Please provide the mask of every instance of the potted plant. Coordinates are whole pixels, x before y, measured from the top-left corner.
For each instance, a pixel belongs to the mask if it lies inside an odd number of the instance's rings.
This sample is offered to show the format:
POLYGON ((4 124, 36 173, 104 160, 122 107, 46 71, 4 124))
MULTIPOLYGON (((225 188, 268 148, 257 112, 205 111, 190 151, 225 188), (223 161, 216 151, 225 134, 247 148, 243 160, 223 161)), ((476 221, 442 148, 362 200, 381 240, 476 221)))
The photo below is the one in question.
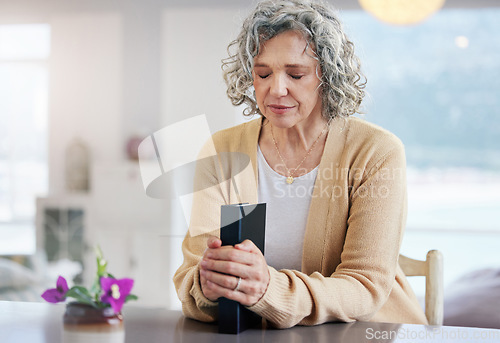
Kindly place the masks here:
POLYGON ((136 300, 137 296, 130 294, 135 280, 129 278, 117 279, 107 271, 107 262, 103 257, 102 252, 98 247, 96 251, 97 259, 97 274, 94 283, 90 289, 77 285, 70 288, 64 277, 59 276, 55 288, 48 289, 41 295, 44 300, 51 303, 65 302, 69 297, 75 300, 67 304, 63 319, 64 325, 63 341, 87 342, 96 340, 95 335, 99 335, 99 340, 103 339, 103 335, 107 335, 106 341, 123 342, 124 338, 122 307, 128 300, 136 300))

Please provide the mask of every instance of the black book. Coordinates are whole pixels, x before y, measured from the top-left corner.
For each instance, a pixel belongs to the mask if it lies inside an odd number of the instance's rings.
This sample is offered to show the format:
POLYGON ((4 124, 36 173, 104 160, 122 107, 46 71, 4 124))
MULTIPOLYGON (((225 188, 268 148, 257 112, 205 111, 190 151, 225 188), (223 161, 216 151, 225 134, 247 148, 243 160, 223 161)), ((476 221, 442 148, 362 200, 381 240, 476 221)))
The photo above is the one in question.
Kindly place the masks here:
MULTIPOLYGON (((235 245, 247 239, 251 240, 261 251, 264 255, 266 208, 266 203, 258 204, 243 204, 225 205, 221 206, 221 222, 220 237, 223 245, 235 245)), ((219 298, 219 333, 237 334, 262 322, 261 317, 249 310, 244 306, 237 302, 226 298, 219 298)))

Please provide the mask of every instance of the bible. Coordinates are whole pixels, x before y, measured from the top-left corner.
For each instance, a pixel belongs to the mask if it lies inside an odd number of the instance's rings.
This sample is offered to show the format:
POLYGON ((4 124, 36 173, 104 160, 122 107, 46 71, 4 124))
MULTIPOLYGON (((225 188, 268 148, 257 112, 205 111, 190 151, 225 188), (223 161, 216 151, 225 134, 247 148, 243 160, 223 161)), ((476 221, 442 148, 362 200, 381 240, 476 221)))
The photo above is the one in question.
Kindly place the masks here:
MULTIPOLYGON (((247 239, 251 240, 261 251, 264 255, 266 208, 266 203, 253 204, 241 203, 240 204, 226 205, 221 206, 221 220, 220 237, 223 245, 235 245, 247 239)), ((262 320, 261 317, 249 310, 244 306, 237 302, 226 298, 219 298, 219 333, 237 334, 249 328, 260 324, 262 320)))

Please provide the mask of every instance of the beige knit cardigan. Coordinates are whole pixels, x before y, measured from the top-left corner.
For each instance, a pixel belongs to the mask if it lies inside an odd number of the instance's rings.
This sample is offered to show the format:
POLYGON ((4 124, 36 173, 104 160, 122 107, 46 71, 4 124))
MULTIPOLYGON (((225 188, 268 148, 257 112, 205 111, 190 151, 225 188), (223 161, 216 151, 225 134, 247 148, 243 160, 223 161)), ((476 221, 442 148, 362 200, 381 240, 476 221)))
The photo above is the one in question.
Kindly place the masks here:
MULTIPOLYGON (((424 313, 398 264, 398 257, 405 224, 407 207, 404 145, 394 135, 361 119, 351 117, 332 120, 313 191, 304 240, 301 270, 277 270, 269 266, 270 281, 264 296, 249 309, 260 315, 276 327, 283 328, 299 325, 313 325, 331 321, 370 321, 400 323, 427 323, 424 313)), ((217 321, 217 302, 212 302, 203 295, 200 285, 198 263, 206 248, 207 236, 219 234, 220 218, 220 205, 240 202, 257 203, 257 148, 262 120, 260 118, 214 134, 213 141, 218 153, 239 152, 246 154, 235 154, 234 160, 204 158, 198 164, 194 187, 201 190, 194 194, 190 227, 182 246, 184 261, 173 277, 184 315, 202 321, 217 321), (251 161, 243 171, 236 160, 247 154, 251 161)), ((199 156, 206 157, 212 154, 208 149, 199 156)))

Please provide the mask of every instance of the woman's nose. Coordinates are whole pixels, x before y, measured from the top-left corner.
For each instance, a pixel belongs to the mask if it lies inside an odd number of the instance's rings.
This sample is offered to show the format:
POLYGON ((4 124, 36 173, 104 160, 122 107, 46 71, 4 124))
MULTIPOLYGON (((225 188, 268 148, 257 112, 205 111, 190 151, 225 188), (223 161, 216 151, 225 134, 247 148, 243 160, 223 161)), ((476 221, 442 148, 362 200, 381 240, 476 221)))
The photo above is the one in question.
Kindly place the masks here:
POLYGON ((285 78, 281 75, 273 75, 273 79, 271 83, 271 86, 270 93, 272 96, 279 97, 286 96, 288 92, 285 78))

